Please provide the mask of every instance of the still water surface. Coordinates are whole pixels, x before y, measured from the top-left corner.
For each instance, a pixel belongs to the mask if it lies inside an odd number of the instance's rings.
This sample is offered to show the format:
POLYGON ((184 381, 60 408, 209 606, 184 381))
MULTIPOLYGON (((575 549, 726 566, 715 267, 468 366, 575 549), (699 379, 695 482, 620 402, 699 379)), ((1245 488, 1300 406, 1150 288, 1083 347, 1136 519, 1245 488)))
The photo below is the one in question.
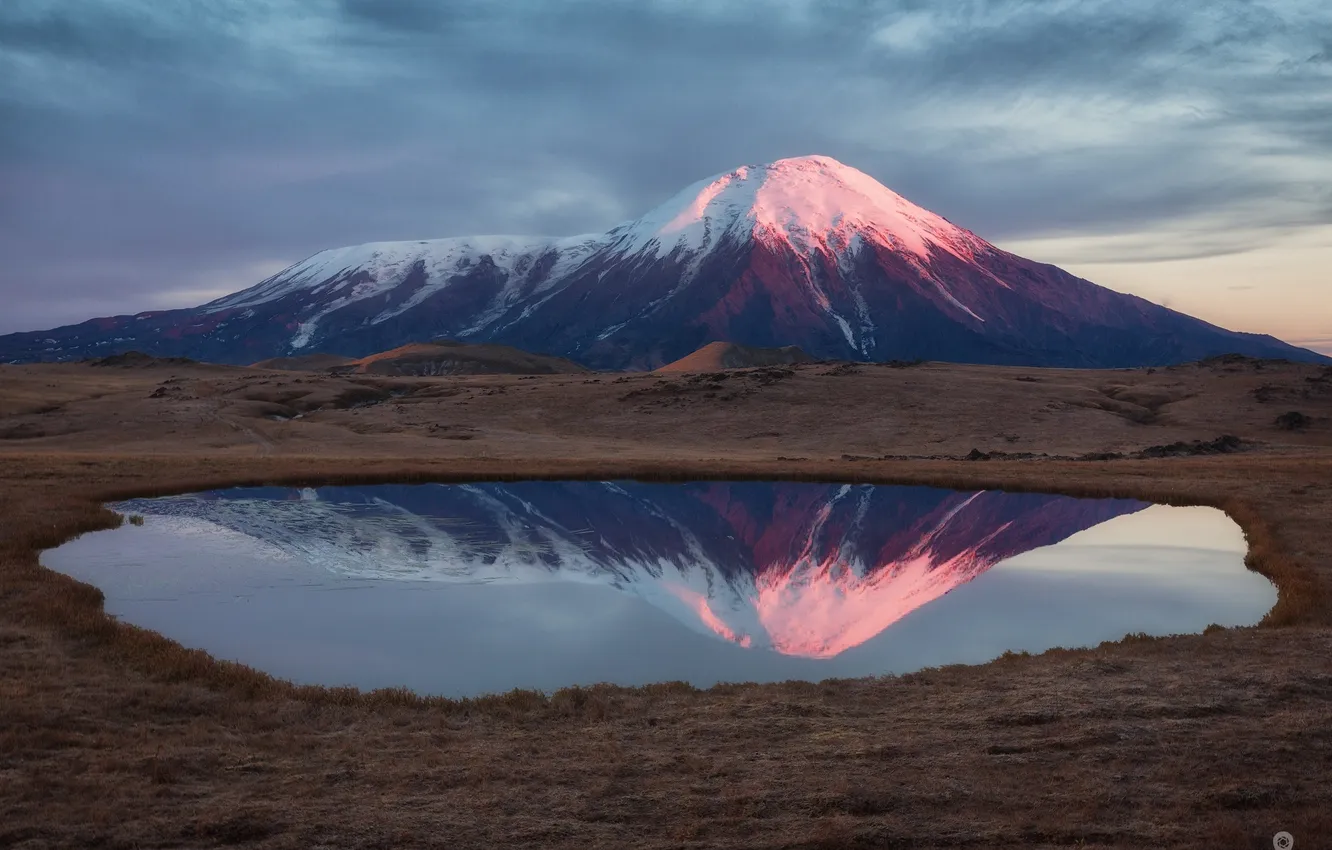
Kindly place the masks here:
POLYGON ((145 516, 146 523, 83 536, 43 555, 44 564, 102 588, 109 613, 182 642, 301 683, 403 686, 425 693, 462 696, 522 687, 552 689, 572 684, 807 680, 904 672, 928 666, 988 661, 1003 652, 1091 645, 1132 632, 1167 634, 1254 623, 1276 602, 1275 587, 1243 566, 1245 539, 1233 521, 1215 509, 1166 507, 1135 501, 889 486, 770 483, 519 482, 460 485, 395 485, 309 489, 245 488, 119 503, 114 509, 145 516))

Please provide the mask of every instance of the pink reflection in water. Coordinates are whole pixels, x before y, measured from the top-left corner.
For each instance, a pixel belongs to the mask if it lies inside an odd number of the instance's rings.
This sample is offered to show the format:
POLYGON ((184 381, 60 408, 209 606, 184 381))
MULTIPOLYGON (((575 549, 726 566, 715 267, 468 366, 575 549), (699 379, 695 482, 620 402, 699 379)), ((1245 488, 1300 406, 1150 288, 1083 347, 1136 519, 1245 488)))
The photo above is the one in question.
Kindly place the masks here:
POLYGON ((840 543, 861 521, 836 500, 777 500, 770 517, 758 519, 730 499, 723 484, 702 496, 752 549, 761 568, 748 586, 741 584, 730 611, 716 609, 716 599, 679 587, 671 591, 695 612, 704 626, 726 640, 746 646, 756 643, 787 655, 827 659, 868 641, 911 612, 979 576, 999 562, 1021 552, 1053 542, 1114 515, 1094 504, 1065 499, 1034 507, 1015 518, 1001 516, 1004 495, 995 493, 956 494, 889 538, 877 552, 844 551, 840 543))
POLYGON ((666 588, 696 613, 705 626, 724 639, 746 648, 750 647, 752 643, 752 636, 738 634, 734 631, 712 611, 708 599, 702 594, 678 585, 668 584, 666 588))

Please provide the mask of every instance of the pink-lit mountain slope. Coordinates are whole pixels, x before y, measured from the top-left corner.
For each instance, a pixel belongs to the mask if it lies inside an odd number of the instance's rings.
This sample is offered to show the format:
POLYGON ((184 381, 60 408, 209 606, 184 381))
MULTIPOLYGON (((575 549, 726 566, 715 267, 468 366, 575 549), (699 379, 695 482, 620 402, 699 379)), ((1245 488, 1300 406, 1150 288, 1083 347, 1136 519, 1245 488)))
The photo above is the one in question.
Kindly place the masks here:
POLYGON ((826 157, 809 156, 744 167, 696 183, 645 215, 600 234, 567 238, 483 237, 369 244, 323 251, 248 289, 197 308, 101 319, 55 330, 0 337, 0 361, 77 359, 131 349, 233 363, 320 352, 358 356, 436 337, 507 344, 537 353, 567 357, 593 368, 656 368, 715 341, 762 347, 796 346, 816 358, 865 360, 922 359, 985 363, 1103 367, 1170 364, 1226 353, 1308 360, 1326 359, 1270 337, 1231 332, 1138 298, 1105 289, 1056 268, 1010 254, 889 190, 864 173, 826 157))

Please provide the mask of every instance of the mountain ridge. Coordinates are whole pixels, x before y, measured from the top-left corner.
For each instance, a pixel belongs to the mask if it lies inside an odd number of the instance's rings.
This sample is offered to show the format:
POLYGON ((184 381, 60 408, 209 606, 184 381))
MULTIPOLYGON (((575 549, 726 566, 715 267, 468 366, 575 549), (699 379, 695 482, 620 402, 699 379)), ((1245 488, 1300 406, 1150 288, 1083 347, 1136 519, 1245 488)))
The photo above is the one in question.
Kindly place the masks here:
POLYGON ((740 168, 699 181, 648 212, 601 234, 557 238, 496 236, 374 243, 322 251, 249 288, 195 308, 98 319, 65 328, 0 337, 0 361, 77 359, 130 349, 238 364, 315 352, 360 357, 421 339, 448 336, 470 342, 508 345, 602 369, 652 369, 683 357, 711 340, 767 349, 795 345, 817 359, 921 359, 1031 366, 1159 366, 1226 353, 1329 362, 1328 358, 1266 336, 1233 332, 1009 253, 887 189, 867 175, 827 157, 811 156, 740 168))

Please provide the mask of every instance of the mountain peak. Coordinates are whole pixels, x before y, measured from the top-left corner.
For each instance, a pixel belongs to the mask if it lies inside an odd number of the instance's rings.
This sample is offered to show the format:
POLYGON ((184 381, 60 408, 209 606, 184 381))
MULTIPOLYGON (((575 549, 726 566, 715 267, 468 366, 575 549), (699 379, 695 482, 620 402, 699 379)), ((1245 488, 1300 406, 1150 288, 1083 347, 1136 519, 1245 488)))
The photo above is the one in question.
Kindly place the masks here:
POLYGON ((622 240, 618 247, 635 253, 651 248, 661 256, 680 248, 690 251, 708 250, 729 238, 753 237, 766 242, 785 241, 801 253, 820 252, 840 256, 867 240, 922 261, 929 261, 932 252, 939 250, 967 259, 989 247, 983 240, 895 193, 870 176, 827 156, 811 155, 777 160, 768 164, 744 166, 698 181, 645 215, 612 231, 622 240))

